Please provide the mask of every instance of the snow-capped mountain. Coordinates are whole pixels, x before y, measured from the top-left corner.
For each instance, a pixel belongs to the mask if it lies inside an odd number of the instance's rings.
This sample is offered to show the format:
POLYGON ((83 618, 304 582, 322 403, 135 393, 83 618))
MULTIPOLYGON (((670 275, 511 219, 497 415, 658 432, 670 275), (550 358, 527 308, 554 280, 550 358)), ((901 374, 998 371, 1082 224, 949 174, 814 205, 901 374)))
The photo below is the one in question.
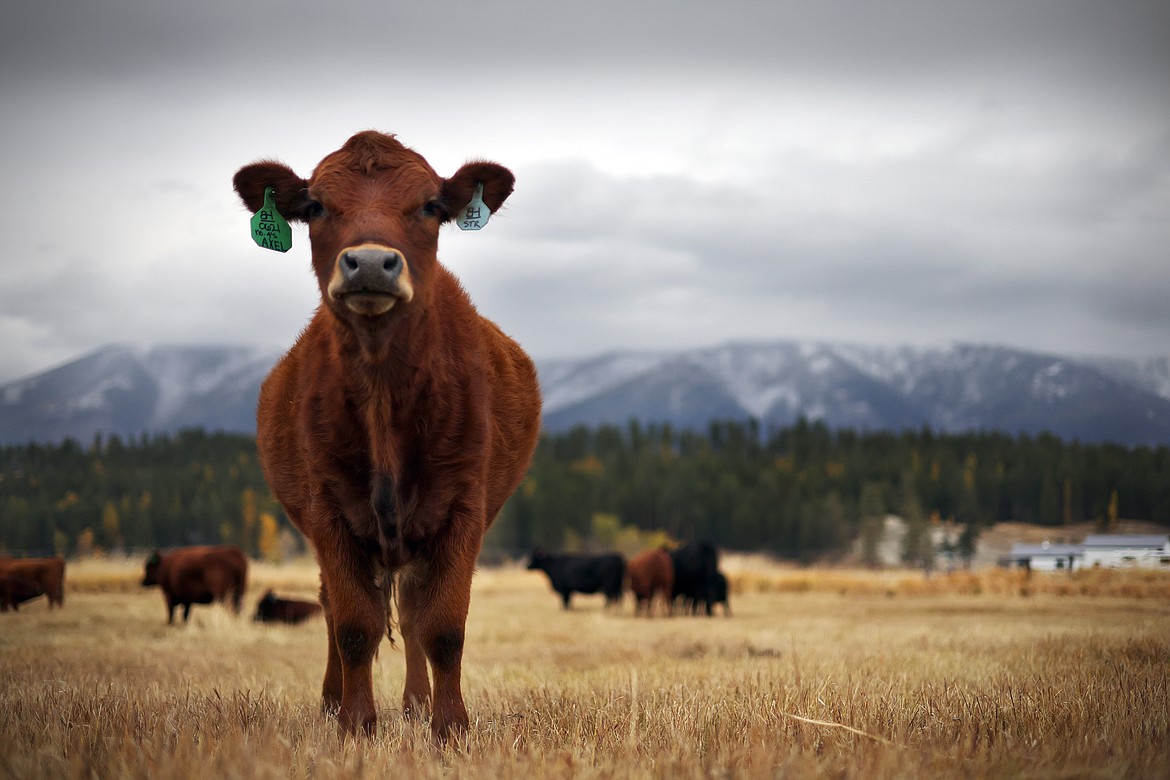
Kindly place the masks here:
MULTIPOLYGON (((585 359, 542 361, 539 366, 544 397, 546 429, 559 432, 577 424, 625 424, 632 418, 704 430, 710 420, 754 417, 766 425, 787 425, 802 415, 830 426, 867 430, 899 430, 927 425, 938 431, 995 430, 1011 433, 1049 431, 1065 439, 1126 444, 1170 444, 1170 370, 1166 360, 1075 359, 992 346, 958 345, 937 348, 877 347, 788 341, 756 344, 739 343, 679 352, 626 352, 585 359)), ((97 431, 130 435, 191 427, 253 433, 257 388, 280 353, 243 347, 190 346, 143 349, 112 345, 45 373, 0 386, 0 444, 73 439, 87 443, 97 431)))
POLYGON ((884 348, 825 343, 778 342, 759 344, 734 344, 676 353, 622 353, 579 361, 550 361, 540 366, 545 399, 545 426, 560 431, 577 424, 624 423, 630 419, 670 422, 677 427, 703 428, 711 418, 755 418, 767 424, 790 424, 802 415, 830 426, 870 430, 898 430, 928 425, 937 431, 997 430, 1009 433, 1049 431, 1067 439, 1142 444, 1170 444, 1170 381, 1165 381, 1166 361, 1130 362, 1121 360, 1087 361, 991 346, 963 345, 935 348, 884 348))
POLYGON ((130 435, 174 431, 191 427, 238 432, 255 432, 255 407, 259 386, 279 356, 279 351, 230 346, 162 346, 146 349, 113 344, 57 368, 0 387, 0 443, 57 442, 69 437, 87 444, 96 432, 130 435))

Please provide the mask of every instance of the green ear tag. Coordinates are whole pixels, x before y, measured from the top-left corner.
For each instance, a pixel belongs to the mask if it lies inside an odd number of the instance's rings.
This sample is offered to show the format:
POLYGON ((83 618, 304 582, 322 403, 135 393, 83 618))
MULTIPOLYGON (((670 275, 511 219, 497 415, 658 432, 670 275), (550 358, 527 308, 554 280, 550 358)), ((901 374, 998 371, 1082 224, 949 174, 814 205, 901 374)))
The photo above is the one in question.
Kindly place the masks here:
POLYGON ((457 215, 456 221, 461 230, 479 230, 486 225, 491 215, 491 211, 484 203, 482 199, 483 185, 479 182, 469 202, 457 215))
POLYGON ((291 229, 288 223, 277 210, 274 203, 274 191, 272 187, 266 187, 264 195, 264 203, 260 210, 255 213, 251 219, 251 227, 253 240, 261 247, 281 252, 287 252, 291 247, 291 229))

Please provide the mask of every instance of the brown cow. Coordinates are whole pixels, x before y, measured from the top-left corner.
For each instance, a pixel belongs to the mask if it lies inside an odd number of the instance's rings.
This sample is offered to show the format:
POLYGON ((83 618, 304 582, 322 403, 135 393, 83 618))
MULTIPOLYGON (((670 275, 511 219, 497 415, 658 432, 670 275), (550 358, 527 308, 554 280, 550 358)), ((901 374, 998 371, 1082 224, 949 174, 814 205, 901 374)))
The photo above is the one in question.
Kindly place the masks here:
POLYGON ((669 614, 674 580, 673 564, 669 553, 663 548, 644 551, 630 559, 627 568, 630 588, 635 597, 635 614, 643 613, 648 617, 653 616, 655 596, 660 597, 664 614, 669 614))
POLYGON ((267 480, 288 516, 312 544, 321 569, 321 594, 328 630, 328 657, 323 686, 323 709, 336 712, 344 731, 374 733, 376 725, 370 666, 383 632, 389 633, 392 594, 405 647, 404 711, 410 715, 432 710, 431 733, 440 741, 467 728, 468 718, 461 690, 461 666, 472 576, 482 537, 528 468, 540 428, 540 395, 533 364, 519 346, 479 313, 453 274, 436 259, 440 227, 466 207, 498 210, 512 190, 514 175, 494 162, 469 162, 448 179, 441 178, 421 156, 387 135, 370 131, 358 133, 320 163, 307 181, 282 164, 264 161, 240 169, 233 185, 249 210, 261 210, 266 187, 273 188, 276 207, 286 219, 306 221, 321 302, 309 325, 263 384, 258 407, 258 448, 267 480))
POLYGON ((180 548, 164 555, 156 550, 146 562, 144 577, 141 584, 145 587, 156 585, 161 587, 168 609, 168 624, 173 624, 175 606, 183 606, 183 621, 188 622, 191 604, 209 604, 216 600, 226 604, 230 597, 232 610, 238 615, 246 582, 248 564, 244 553, 234 545, 217 546, 197 546, 180 548))
POLYGON ((257 605, 257 610, 254 617, 254 622, 278 622, 296 625, 320 613, 323 609, 319 603, 279 598, 270 589, 262 597, 257 605))
POLYGON ((38 587, 47 595, 50 609, 54 606, 64 606, 64 584, 65 562, 61 557, 51 557, 49 558, 6 558, 0 561, 0 575, 19 579, 38 587))
POLYGON ((0 574, 0 612, 7 612, 10 606, 14 611, 19 611, 20 604, 44 594, 45 590, 37 583, 12 574, 0 574))

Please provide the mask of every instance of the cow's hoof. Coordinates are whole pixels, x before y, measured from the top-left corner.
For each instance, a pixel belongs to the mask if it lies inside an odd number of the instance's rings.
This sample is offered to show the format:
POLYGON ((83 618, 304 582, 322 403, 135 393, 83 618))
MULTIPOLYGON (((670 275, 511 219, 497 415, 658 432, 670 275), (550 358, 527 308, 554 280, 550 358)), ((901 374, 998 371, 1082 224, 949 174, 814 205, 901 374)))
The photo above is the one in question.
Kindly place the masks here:
POLYGON ((369 737, 375 736, 376 730, 376 716, 372 711, 368 713, 352 713, 344 708, 338 711, 338 722, 343 735, 355 735, 363 734, 369 737))
POLYGON ((445 745, 458 740, 467 733, 469 722, 466 714, 446 716, 436 712, 432 717, 431 726, 432 738, 437 744, 445 745))

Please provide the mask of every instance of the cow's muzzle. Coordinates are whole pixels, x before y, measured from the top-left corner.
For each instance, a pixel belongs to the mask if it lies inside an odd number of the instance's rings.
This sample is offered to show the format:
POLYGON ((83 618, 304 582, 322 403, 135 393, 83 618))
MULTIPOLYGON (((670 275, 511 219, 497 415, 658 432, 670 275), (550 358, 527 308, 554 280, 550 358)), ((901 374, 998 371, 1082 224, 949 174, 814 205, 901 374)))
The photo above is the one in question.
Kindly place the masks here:
POLYGON ((354 313, 370 316, 376 316, 388 312, 399 302, 408 303, 414 295, 408 266, 402 253, 390 247, 372 243, 364 243, 339 251, 328 289, 331 298, 342 303, 354 313))

